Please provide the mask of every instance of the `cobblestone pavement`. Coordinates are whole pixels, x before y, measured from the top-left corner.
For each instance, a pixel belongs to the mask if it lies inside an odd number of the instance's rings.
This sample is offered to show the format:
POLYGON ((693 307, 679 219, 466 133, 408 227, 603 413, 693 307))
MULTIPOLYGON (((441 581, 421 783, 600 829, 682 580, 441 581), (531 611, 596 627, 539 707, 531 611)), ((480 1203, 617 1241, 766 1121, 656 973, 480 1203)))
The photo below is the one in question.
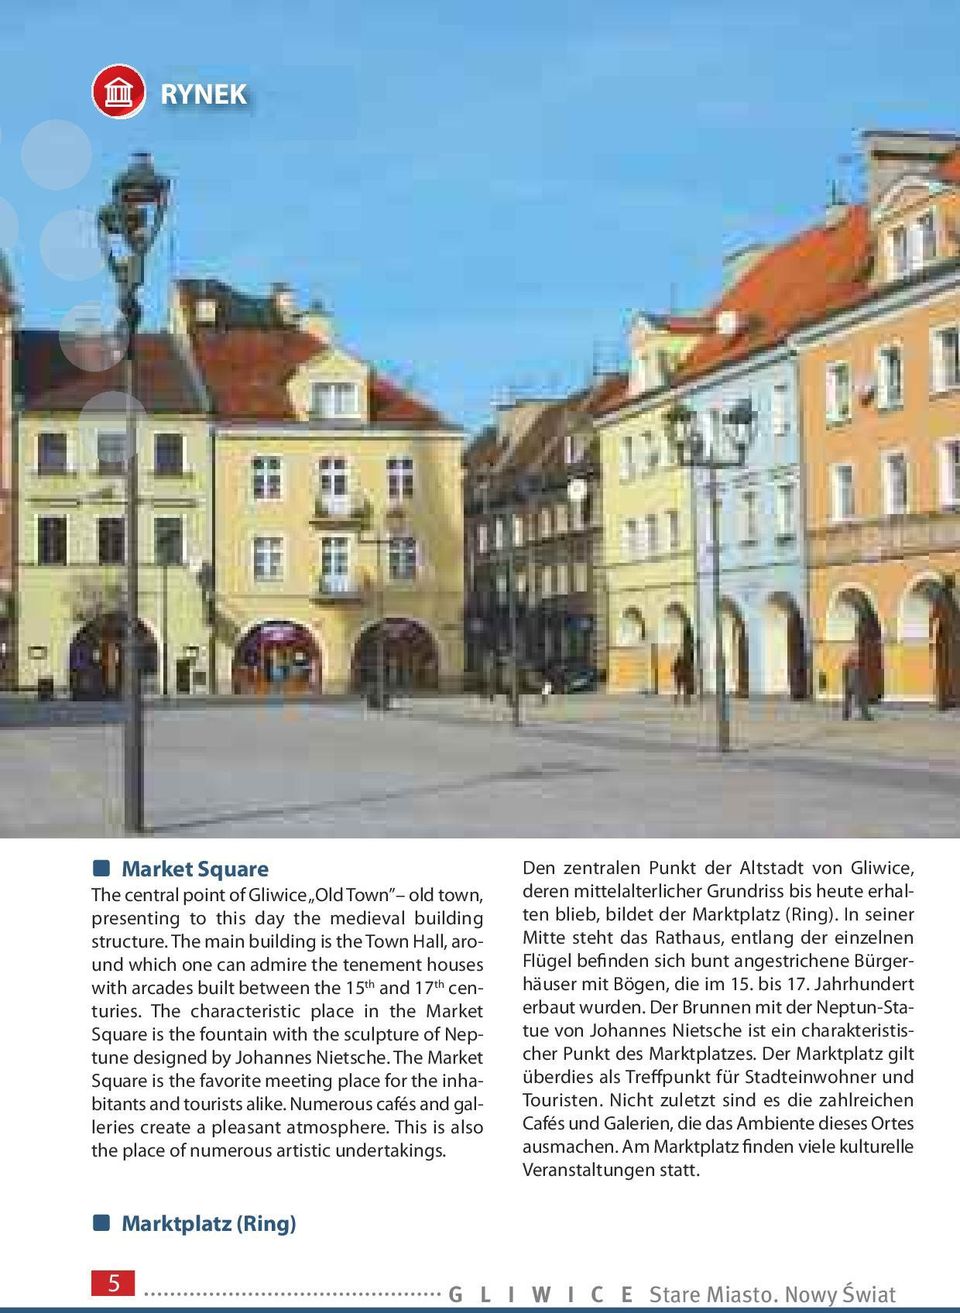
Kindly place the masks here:
MULTIPOLYGON (((156 836, 610 836, 960 836, 960 714, 921 708, 880 708, 875 722, 844 724, 835 708, 784 703, 732 703, 734 751, 722 760, 715 752, 712 704, 678 707, 657 699, 598 695, 557 699, 544 709, 535 698, 524 703, 524 726, 513 729, 506 705, 472 697, 402 701, 386 717, 350 701, 267 705, 227 700, 151 706, 147 716, 147 810, 149 827, 156 836)), ((40 707, 9 699, 0 704, 0 832, 5 836, 119 833, 121 741, 116 708, 40 707)))

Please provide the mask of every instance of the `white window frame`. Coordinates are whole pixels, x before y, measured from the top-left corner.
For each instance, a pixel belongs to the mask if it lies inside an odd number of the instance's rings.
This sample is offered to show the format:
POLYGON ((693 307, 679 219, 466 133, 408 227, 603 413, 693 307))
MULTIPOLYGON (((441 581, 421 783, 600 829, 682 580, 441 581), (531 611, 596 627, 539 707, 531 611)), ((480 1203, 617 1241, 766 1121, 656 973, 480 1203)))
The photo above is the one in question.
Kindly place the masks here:
POLYGON ((256 504, 267 502, 280 502, 284 500, 285 486, 285 480, 284 461, 282 457, 273 455, 263 455, 255 453, 250 459, 250 497, 252 502, 256 504), (257 462, 262 462, 264 466, 263 473, 263 495, 257 495, 257 462), (278 491, 276 495, 269 495, 270 479, 271 474, 276 474, 278 481, 278 491), (272 463, 276 463, 276 469, 271 468, 272 463))
POLYGON ((931 393, 937 395, 952 392, 960 388, 960 322, 939 325, 931 329, 930 336, 931 366, 931 393), (956 377, 948 382, 939 350, 940 338, 949 333, 956 333, 958 365, 956 377))
POLYGON ((950 509, 960 509, 960 436, 943 440, 940 445, 940 502, 942 507, 950 509))
POLYGON ((501 552, 504 548, 506 539, 504 520, 502 516, 497 516, 494 522, 494 549, 501 552))
POLYGON ((911 243, 909 227, 907 223, 895 224, 889 229, 887 237, 887 255, 888 277, 894 279, 907 276, 911 268, 911 243), (902 236, 902 259, 898 259, 897 242, 902 236))
POLYGON ((797 483, 792 482, 782 482, 776 485, 776 512, 777 534, 780 539, 792 539, 796 537, 797 531, 797 483), (785 513, 789 507, 789 520, 785 513))
POLYGON ((186 477, 189 473, 187 455, 188 448, 185 435, 182 430, 170 429, 154 430, 153 437, 153 467, 151 472, 155 477, 164 478, 186 477), (180 440, 180 470, 176 473, 157 472, 157 447, 159 438, 164 438, 178 436, 180 440))
POLYGON ((313 380, 310 386, 310 417, 323 420, 360 419, 360 385, 354 380, 313 380), (321 395, 328 398, 329 403, 318 404, 318 399, 321 395), (340 404, 348 395, 350 399, 349 405, 340 404))
POLYGON ((789 385, 781 382, 772 385, 770 395, 770 412, 771 434, 774 440, 780 439, 786 436, 790 430, 790 408, 789 404, 790 392, 789 385))
POLYGON ((659 467, 661 454, 659 436, 652 430, 646 430, 644 434, 644 450, 643 457, 645 474, 654 474, 659 467))
POLYGON ((45 427, 36 431, 35 440, 35 474, 43 478, 54 477, 62 477, 72 472, 71 445, 70 435, 66 430, 49 427, 45 427), (44 471, 41 466, 41 438, 53 436, 64 439, 64 465, 62 471, 44 471))
POLYGON ((412 500, 416 491, 415 461, 411 454, 388 456, 386 462, 387 498, 389 502, 395 504, 400 502, 412 500))
POLYGON ((635 436, 633 432, 620 435, 618 450, 619 462, 619 481, 624 482, 632 482, 636 475, 635 436))
POLYGON ((388 578, 391 583, 413 583, 419 578, 421 565, 421 551, 419 542, 413 534, 399 533, 390 535, 387 547, 387 570, 388 578), (392 554, 395 550, 404 554, 395 561, 392 554), (394 570, 395 563, 402 567, 401 573, 394 570), (412 549, 412 558, 405 554, 412 549))
POLYGON ((659 533, 658 518, 655 513, 649 513, 644 516, 643 526, 643 541, 644 555, 648 558, 656 558, 659 554, 659 533))
POLYGON ((910 508, 911 481, 909 464, 907 452, 902 449, 889 449, 881 452, 881 478, 884 515, 888 517, 899 517, 909 514, 910 508), (890 473, 893 461, 898 458, 903 461, 905 490, 904 503, 902 507, 894 508, 891 503, 891 494, 893 486, 890 473))
POLYGON ((519 512, 513 512, 511 518, 511 529, 513 546, 521 548, 524 544, 524 535, 525 531, 524 518, 523 514, 519 512))
POLYGON ((916 216, 911 223, 911 236, 910 241, 911 247, 912 269, 920 270, 935 262, 938 256, 940 245, 936 211, 931 208, 916 216), (929 253, 924 250, 923 235, 926 231, 932 234, 932 249, 929 253), (929 225, 925 227, 925 221, 929 221, 929 225))
POLYGON ((853 382, 852 371, 849 361, 839 360, 828 363, 825 368, 825 406, 827 422, 832 425, 843 424, 851 421, 853 414, 853 382), (836 384, 836 377, 842 371, 846 374, 847 411, 844 415, 837 410, 838 391, 836 384))
POLYGON ((678 510, 670 508, 665 513, 667 529, 666 535, 668 550, 671 554, 678 552, 680 548, 680 518, 678 510))
POLYGON ((346 534, 323 534, 318 545, 318 557, 320 577, 329 592, 349 592, 352 575, 353 554, 350 536, 346 534), (339 565, 342 560, 344 567, 329 574, 324 567, 324 552, 327 544, 343 544, 342 554, 339 546, 333 550, 332 560, 339 565), (342 587, 329 587, 330 581, 335 579, 342 582, 342 587))
POLYGON ((905 382, 905 362, 903 345, 898 339, 878 345, 875 354, 875 365, 877 381, 877 406, 879 410, 901 409, 904 404, 905 382), (886 371, 885 364, 891 352, 896 352, 899 358, 900 368, 900 392, 898 397, 891 398, 889 392, 889 381, 886 371))
POLYGON ((627 561, 637 561, 641 559, 641 540, 640 521, 635 517, 627 517, 621 523, 621 551, 623 558, 627 561))
POLYGON ((477 525, 476 535, 477 553, 484 556, 487 553, 489 545, 489 531, 487 523, 481 523, 477 525))
POLYGON ((830 490, 831 522, 837 524, 848 523, 856 519, 856 488, 855 467, 851 461, 834 463, 829 467, 830 479, 830 490), (842 507, 840 494, 841 490, 840 477, 840 470, 849 470, 849 481, 850 509, 848 514, 842 507))
MULTIPOLYGON (((275 583, 283 580, 286 576, 286 567, 287 547, 285 535, 277 533, 251 535, 250 544, 250 563, 251 577, 255 583, 275 583), (279 543, 279 573, 257 574, 257 544, 262 542, 272 544, 279 543)), ((271 559, 273 549, 270 547, 271 559)))
POLYGON ((738 541, 740 545, 755 545, 759 539, 759 494, 757 489, 753 488, 742 489, 739 495, 737 508, 738 528, 738 541))

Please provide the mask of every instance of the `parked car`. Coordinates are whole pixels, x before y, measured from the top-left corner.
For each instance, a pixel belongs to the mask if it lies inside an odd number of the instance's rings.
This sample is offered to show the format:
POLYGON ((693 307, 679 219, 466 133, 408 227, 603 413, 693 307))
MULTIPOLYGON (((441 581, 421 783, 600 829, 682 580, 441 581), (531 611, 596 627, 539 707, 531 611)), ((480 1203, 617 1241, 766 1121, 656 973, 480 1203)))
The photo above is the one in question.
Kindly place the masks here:
POLYGON ((594 691, 599 685, 599 672, 593 665, 586 663, 571 663, 554 667, 547 672, 554 691, 558 693, 573 693, 594 691))

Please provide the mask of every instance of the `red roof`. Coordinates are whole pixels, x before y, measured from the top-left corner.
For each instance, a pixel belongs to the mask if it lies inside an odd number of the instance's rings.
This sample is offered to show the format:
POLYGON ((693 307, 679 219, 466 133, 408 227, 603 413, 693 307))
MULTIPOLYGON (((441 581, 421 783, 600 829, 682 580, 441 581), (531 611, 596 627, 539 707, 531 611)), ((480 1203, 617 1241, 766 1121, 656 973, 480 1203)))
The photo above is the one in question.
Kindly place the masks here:
POLYGON ((679 366, 674 380, 683 382, 778 344, 791 332, 855 302, 870 293, 871 244, 867 208, 863 204, 851 206, 838 223, 818 225, 771 249, 736 282, 712 308, 710 317, 714 324, 722 311, 735 312, 739 328, 727 336, 714 329, 697 343, 679 366))
MULTIPOLYGON (((59 332, 55 330, 23 330, 16 334, 16 390, 23 394, 25 408, 36 411, 78 411, 103 393, 125 393, 124 364, 120 361, 105 369, 84 369, 79 362, 86 351, 96 357, 100 345, 94 338, 78 342, 78 355, 73 361, 64 354, 59 332)), ((203 412, 203 404, 178 353, 172 338, 167 333, 143 333, 138 335, 135 386, 136 398, 148 413, 194 414, 203 412)), ((108 402, 106 408, 113 409, 114 405, 108 402)))
POLYGON ((938 175, 940 179, 951 184, 960 185, 960 146, 952 154, 947 157, 938 170, 938 175))
MULTIPOLYGON (((239 327, 224 331, 198 328, 193 337, 195 355, 216 415, 227 419, 289 421, 298 419, 289 397, 288 384, 291 377, 305 362, 323 353, 328 347, 313 335, 292 327, 265 328, 239 327)), ((434 409, 375 372, 370 373, 370 420, 375 423, 395 423, 414 426, 446 426, 448 422, 434 409)))

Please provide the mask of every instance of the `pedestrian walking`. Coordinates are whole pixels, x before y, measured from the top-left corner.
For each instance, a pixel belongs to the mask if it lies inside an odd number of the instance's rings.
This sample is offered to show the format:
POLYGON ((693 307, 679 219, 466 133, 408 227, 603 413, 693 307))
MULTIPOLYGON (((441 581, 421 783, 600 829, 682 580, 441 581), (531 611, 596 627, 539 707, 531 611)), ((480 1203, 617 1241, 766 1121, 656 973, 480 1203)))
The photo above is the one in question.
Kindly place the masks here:
POLYGON ((861 720, 872 720, 867 699, 865 674, 859 644, 854 644, 848 651, 842 666, 842 718, 848 721, 855 705, 861 720))

